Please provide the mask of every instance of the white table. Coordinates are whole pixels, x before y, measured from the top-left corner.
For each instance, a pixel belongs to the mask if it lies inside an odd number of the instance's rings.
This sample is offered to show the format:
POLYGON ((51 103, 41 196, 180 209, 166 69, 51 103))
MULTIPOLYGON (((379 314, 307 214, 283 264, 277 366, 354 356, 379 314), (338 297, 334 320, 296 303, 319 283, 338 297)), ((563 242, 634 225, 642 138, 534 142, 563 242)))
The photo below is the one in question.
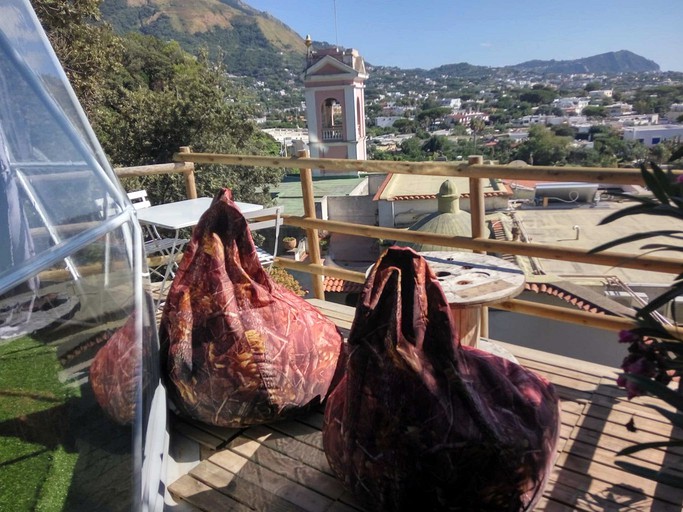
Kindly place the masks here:
MULTIPOLYGON (((197 224, 202 214, 206 211, 214 199, 206 196, 201 198, 192 199, 152 206, 138 210, 137 215, 139 223, 152 224, 158 227, 177 231, 183 228, 192 227, 197 224)), ((242 213, 246 213, 263 209, 263 205, 235 201, 235 204, 242 213)))
POLYGON ((482 307, 513 297, 523 291, 525 283, 525 275, 519 267, 503 259, 483 254, 453 251, 419 252, 426 260, 440 283, 455 319, 458 338, 463 345, 476 346, 479 341, 482 307))
MULTIPOLYGON (((175 231, 175 239, 179 241, 179 233, 181 229, 196 226, 204 212, 208 209, 214 198, 206 197, 201 198, 191 199, 176 202, 157 205, 137 210, 137 218, 140 223, 152 225, 156 227, 175 231)), ((170 249, 169 256, 169 263, 166 267, 164 277, 160 286, 158 306, 161 302, 161 298, 177 256, 183 248, 184 243, 174 243, 170 249)), ((263 209, 263 205, 235 201, 234 203, 243 214, 263 209)))

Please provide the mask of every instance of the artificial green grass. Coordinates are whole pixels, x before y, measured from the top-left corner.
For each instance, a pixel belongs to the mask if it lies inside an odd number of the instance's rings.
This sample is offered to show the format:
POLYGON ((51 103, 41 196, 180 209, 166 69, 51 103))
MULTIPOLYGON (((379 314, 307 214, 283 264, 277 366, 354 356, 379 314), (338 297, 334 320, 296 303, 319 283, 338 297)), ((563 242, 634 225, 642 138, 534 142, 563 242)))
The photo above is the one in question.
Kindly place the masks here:
POLYGON ((56 511, 63 509, 74 467, 79 455, 70 452, 63 439, 68 434, 69 401, 77 397, 78 391, 59 382, 58 373, 61 368, 57 360, 56 349, 28 337, 0 343, 0 483, 0 510, 20 511, 25 510, 56 511))

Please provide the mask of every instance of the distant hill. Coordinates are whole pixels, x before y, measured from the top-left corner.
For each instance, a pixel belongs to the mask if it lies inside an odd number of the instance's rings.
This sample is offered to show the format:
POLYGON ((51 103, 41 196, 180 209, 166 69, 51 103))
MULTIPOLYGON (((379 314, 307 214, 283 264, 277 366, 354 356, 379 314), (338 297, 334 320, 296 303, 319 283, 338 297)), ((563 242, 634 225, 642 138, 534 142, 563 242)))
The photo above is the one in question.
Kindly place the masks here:
POLYGON ((303 69, 306 49, 303 38, 283 23, 265 12, 259 11, 239 0, 103 0, 100 9, 104 18, 119 33, 134 31, 158 37, 164 40, 176 40, 188 51, 195 54, 204 46, 212 57, 222 59, 230 73, 260 77, 279 72, 285 67, 292 67, 297 70, 303 69))
POLYGON ((544 73, 561 73, 565 74, 576 73, 589 73, 610 74, 640 72, 655 72, 660 71, 659 65, 653 61, 626 50, 616 51, 579 59, 558 61, 554 60, 545 61, 541 60, 534 60, 521 63, 507 68, 544 73))
MULTIPOLYGON (((184 49, 195 54, 204 46, 212 58, 221 58, 230 73, 250 76, 262 79, 282 77, 284 67, 296 73, 303 70, 306 50, 303 38, 283 23, 269 14, 255 9, 240 0, 103 0, 100 7, 103 17, 120 33, 135 31, 156 36, 162 39, 178 41, 184 49)), ((561 73, 593 73, 608 74, 656 71, 661 70, 656 63, 625 50, 573 60, 557 61, 534 60, 511 66, 495 68, 462 63, 445 65, 429 70, 411 70, 426 76, 450 75, 465 78, 475 78, 510 72, 561 73)), ((314 47, 321 48, 328 44, 315 42, 314 47)))

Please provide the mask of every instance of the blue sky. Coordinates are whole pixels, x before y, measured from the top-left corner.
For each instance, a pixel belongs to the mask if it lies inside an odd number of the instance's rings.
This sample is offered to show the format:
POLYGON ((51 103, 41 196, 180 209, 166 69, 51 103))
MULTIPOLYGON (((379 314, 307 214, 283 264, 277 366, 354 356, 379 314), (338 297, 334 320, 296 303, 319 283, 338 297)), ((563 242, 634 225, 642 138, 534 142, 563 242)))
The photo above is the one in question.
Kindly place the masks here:
POLYGON ((494 66, 510 65, 534 59, 566 60, 591 56, 611 51, 628 50, 658 63, 663 71, 683 71, 683 30, 680 25, 683 14, 683 0, 601 0, 586 2, 559 0, 411 0, 244 0, 249 6, 270 13, 302 36, 310 34, 313 39, 358 49, 367 62, 375 65, 430 68, 445 64, 464 62, 477 65, 494 66))

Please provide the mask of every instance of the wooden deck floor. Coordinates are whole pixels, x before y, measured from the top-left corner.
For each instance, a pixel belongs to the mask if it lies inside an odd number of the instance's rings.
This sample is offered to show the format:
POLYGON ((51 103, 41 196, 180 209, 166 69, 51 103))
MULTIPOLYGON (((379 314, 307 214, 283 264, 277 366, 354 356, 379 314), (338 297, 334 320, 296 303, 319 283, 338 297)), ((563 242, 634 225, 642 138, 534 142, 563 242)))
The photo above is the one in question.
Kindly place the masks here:
MULTIPOLYGON (((683 507, 683 490, 639 478, 618 468, 614 463, 616 452, 634 442, 663 440, 671 434, 671 425, 647 405, 656 402, 648 397, 627 401, 624 392, 613 385, 618 371, 607 367, 496 342, 514 354, 521 364, 542 374, 554 383, 562 400, 562 430, 555 467, 537 510, 554 511, 680 511, 683 507), (632 419, 637 432, 630 431, 626 426, 632 419)), ((357 512, 365 509, 347 493, 328 467, 321 440, 322 413, 318 410, 298 419, 238 430, 218 428, 174 418, 172 422, 172 436, 184 436, 201 444, 201 462, 170 485, 171 495, 185 508, 214 512, 228 510, 357 512)), ((677 468, 671 471, 683 471, 683 448, 669 451, 649 450, 638 454, 638 463, 654 469, 664 466, 677 468)), ((350 328, 349 310, 324 303, 317 304, 344 329, 350 328)))

